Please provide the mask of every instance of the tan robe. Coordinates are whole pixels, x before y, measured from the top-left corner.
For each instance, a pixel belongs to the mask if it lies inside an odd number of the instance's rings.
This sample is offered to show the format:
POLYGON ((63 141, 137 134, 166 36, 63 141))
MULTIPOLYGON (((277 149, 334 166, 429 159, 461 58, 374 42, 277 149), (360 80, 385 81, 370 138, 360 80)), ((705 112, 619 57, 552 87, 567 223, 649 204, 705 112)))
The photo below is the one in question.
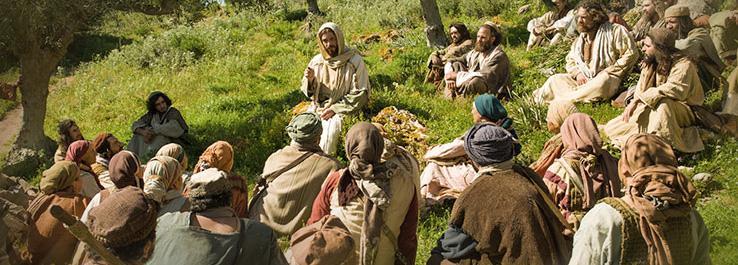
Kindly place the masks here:
POLYGON ((589 61, 585 60, 584 52, 585 42, 589 42, 586 33, 581 33, 571 46, 571 50, 566 57, 566 74, 557 74, 552 76, 544 83, 542 87, 533 92, 534 100, 539 103, 547 103, 554 100, 567 100, 575 102, 593 102, 606 100, 610 98, 619 90, 619 86, 622 80, 629 72, 638 59, 639 54, 636 49, 636 45, 626 28, 620 25, 606 22, 601 25, 591 45, 591 57, 589 61), (578 86, 575 78, 580 72, 589 79, 584 85, 578 86))
POLYGON ((80 217, 85 209, 86 203, 82 196, 66 192, 59 192, 52 195, 41 195, 32 202, 29 207, 32 222, 29 227, 28 244, 28 249, 31 264, 65 264, 71 262, 78 242, 79 241, 64 228, 62 223, 51 215, 50 211, 51 205, 58 205, 68 213, 76 217, 80 217))
POLYGON ((738 68, 735 68, 731 73, 728 79, 728 90, 724 100, 722 113, 726 113, 738 116, 738 68))
POLYGON ((574 22, 575 10, 572 9, 566 12, 564 16, 559 16, 558 10, 550 10, 540 17, 532 19, 527 23, 527 29, 530 33, 527 45, 527 50, 537 46, 541 46, 554 45, 566 36, 566 32, 570 25, 574 22), (538 35, 534 34, 534 30, 540 33, 544 32, 548 29, 553 29, 553 32, 549 34, 540 34, 538 35))
POLYGON ((456 64, 447 63, 445 73, 457 71, 456 86, 456 90, 451 90, 447 87, 445 93, 445 97, 452 98, 458 95, 466 96, 487 93, 498 95, 498 97, 509 97, 511 88, 510 79, 510 63, 509 59, 501 46, 497 46, 486 54, 472 50, 464 56, 464 60, 456 64))
MULTIPOLYGON (((388 160, 384 160, 389 154, 383 154, 384 163, 387 167, 388 173, 391 177, 390 182, 390 203, 382 218, 394 237, 399 237, 402 225, 405 221, 407 212, 413 200, 415 193, 410 191, 418 189, 418 175, 419 171, 417 161, 406 151, 402 149, 395 149, 395 151, 385 150, 395 154, 388 160)), ((364 206, 363 197, 357 197, 348 202, 345 206, 340 206, 338 198, 338 189, 335 189, 330 198, 330 202, 331 214, 339 218, 347 227, 351 233, 354 242, 361 242, 362 229, 364 217, 364 206)), ((394 264, 395 260, 395 248, 393 242, 398 239, 390 239, 386 233, 382 233, 378 244, 376 256, 374 264, 380 265, 389 264, 394 264)), ((359 248, 360 244, 355 244, 355 251, 346 264, 358 264, 359 256, 359 248)))
POLYGON ((464 142, 462 138, 458 138, 451 142, 433 147, 424 155, 424 159, 428 162, 420 177, 420 193, 426 205, 433 205, 445 199, 456 199, 477 177, 476 170, 467 157, 464 150, 464 142))
MULTIPOLYGON (((704 149, 696 124, 695 117, 689 106, 694 105, 702 105, 704 101, 704 92, 697 71, 697 66, 692 62, 686 59, 680 59, 673 66, 668 77, 656 74, 656 87, 648 87, 648 76, 654 72, 647 68, 642 71, 634 96, 634 100, 630 104, 636 104, 633 113, 627 121, 623 121, 623 114, 606 123, 604 132, 616 146, 621 146, 631 136, 638 133, 651 133, 656 134, 664 138, 677 150, 688 153, 700 151, 704 149)), ((629 105, 626 110, 633 107, 629 105)))
MULTIPOLYGON (((261 196, 253 198, 252 207, 249 211, 249 219, 255 220, 265 224, 281 235, 290 235, 304 226, 311 213, 313 201, 320 191, 322 183, 331 172, 337 170, 340 166, 339 162, 321 152, 315 153, 294 167, 275 177, 271 176, 267 180, 268 186, 261 196)), ((273 172, 280 170, 299 158, 306 153, 293 146, 287 146, 271 155, 267 160, 263 169, 264 175, 269 175, 273 172)))
POLYGON ((686 38, 677 40, 674 47, 683 51, 687 54, 696 57, 699 61, 697 63, 699 75, 704 89, 716 88, 720 85, 721 75, 725 65, 720 58, 711 38, 709 30, 702 28, 696 28, 691 30, 686 38))
POLYGON ((730 18, 734 11, 723 11, 713 14, 710 18, 710 36, 715 46, 717 52, 723 60, 727 57, 736 57, 736 49, 738 49, 738 26, 734 19, 730 18))

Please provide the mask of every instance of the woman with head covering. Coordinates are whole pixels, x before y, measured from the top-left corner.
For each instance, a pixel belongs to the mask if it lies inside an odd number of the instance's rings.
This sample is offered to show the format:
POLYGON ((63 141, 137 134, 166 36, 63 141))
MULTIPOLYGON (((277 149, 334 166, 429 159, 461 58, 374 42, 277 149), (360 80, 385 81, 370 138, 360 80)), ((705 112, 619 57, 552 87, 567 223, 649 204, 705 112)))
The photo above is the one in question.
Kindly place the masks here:
POLYGON ((181 176, 183 183, 190 177, 192 173, 187 171, 189 163, 189 159, 184 149, 181 145, 174 143, 169 144, 165 145, 157 151, 156 156, 167 156, 175 159, 179 162, 181 169, 182 176, 181 176))
POLYGON ((92 171, 91 166, 95 161, 95 152, 90 142, 83 140, 78 140, 69 145, 66 155, 65 160, 75 162, 79 169, 79 177, 82 183, 81 194, 87 198, 90 199, 102 189, 96 174, 92 171))
MULTIPOLYGON (((142 172, 140 163, 138 157, 133 153, 125 150, 118 153, 111 158, 109 164, 109 178, 113 186, 100 191, 89 202, 80 219, 84 223, 88 224, 89 216, 91 210, 99 205, 111 195, 127 187, 143 187, 141 178, 142 172)), ((71 264, 81 264, 86 254, 85 252, 84 243, 80 243, 80 247, 78 247, 74 257, 74 262, 71 264)))
POLYGON ((203 152, 195 166, 193 174, 200 172, 209 168, 216 168, 224 172, 228 175, 228 179, 231 183, 232 191, 232 202, 231 207, 235 210, 238 217, 244 218, 248 216, 248 196, 247 183, 242 177, 235 175, 232 171, 234 163, 234 152, 233 148, 228 142, 222 141, 217 141, 211 145, 203 152))
MULTIPOLYGON (((157 203, 147 198, 140 188, 128 186, 113 194, 91 212, 88 227, 92 236, 97 240, 113 254, 126 264, 142 264, 148 260, 154 250, 158 207, 157 203)), ((87 254, 83 265, 103 265, 108 264, 86 246, 85 250, 87 254)))
POLYGON ((556 134, 545 143, 538 160, 529 166, 539 175, 543 176, 548 168, 553 162, 554 160, 559 158, 564 147, 560 132, 560 127, 568 116, 578 111, 574 103, 567 101, 553 101, 549 106, 547 113, 546 120, 548 131, 556 134))
POLYGON ((454 205, 449 221, 449 227, 438 241, 427 264, 441 264, 445 259, 462 264, 564 264, 570 256, 569 241, 562 236, 567 225, 543 190, 545 187, 538 176, 528 168, 516 165, 513 161, 513 137, 508 131, 488 123, 475 124, 465 137, 465 151, 470 158, 479 168, 479 177, 463 192, 454 205))
POLYGON ((40 183, 40 190, 41 194, 32 201, 28 209, 31 222, 29 228, 27 261, 31 264, 65 264, 71 262, 74 254, 74 250, 77 245, 78 240, 64 228, 63 223, 51 215, 50 211, 51 205, 57 205, 70 214, 77 217, 81 216, 87 204, 87 199, 79 194, 82 184, 79 178, 79 169, 73 161, 61 161, 56 163, 50 168, 44 171, 40 183))
POLYGON ((384 140, 378 128, 368 122, 360 122, 353 126, 346 135, 345 150, 349 164, 347 168, 332 173, 325 182, 313 205, 313 209, 308 223, 310 224, 329 214, 338 217, 347 227, 355 244, 354 253, 346 264, 393 264, 397 261, 401 264, 414 264, 417 245, 416 229, 417 225, 417 214, 410 213, 415 196, 413 176, 404 175, 386 163, 380 162, 384 148, 384 140))
MULTIPOLYGON (((463 148, 464 144, 463 135, 450 143, 432 147, 426 153, 424 157, 427 164, 420 177, 420 192, 424 202, 428 205, 437 204, 447 200, 454 200, 475 179, 477 171, 465 153, 463 148)), ((512 134, 515 142, 513 151, 516 156, 521 149, 516 132, 513 127, 513 121, 509 118, 506 110, 502 104, 494 95, 484 94, 476 97, 471 110, 472 119, 475 124, 488 123, 502 127, 512 134)))
POLYGON ((699 213, 693 208, 696 197, 696 191, 689 179, 677 170, 677 161, 671 146, 661 137, 651 134, 636 134, 628 139, 623 147, 621 158, 619 162, 621 178, 626 185, 624 197, 604 199, 588 212, 582 220, 581 225, 574 238, 573 256, 569 264, 711 264, 709 252, 710 245, 708 231, 699 213))
POLYGON ((602 149, 602 141, 596 124, 590 116, 582 113, 574 113, 567 118, 561 127, 561 135, 564 148, 560 158, 555 160, 545 173, 543 180, 557 205, 564 216, 576 228, 579 222, 586 212, 593 207, 598 200, 607 197, 621 197, 621 183, 618 175, 617 160, 610 155, 607 151, 602 149))
POLYGON ((109 162, 112 157, 123 149, 123 144, 114 136, 110 133, 106 132, 100 132, 92 142, 91 145, 96 154, 96 162, 91 165, 91 169, 97 176, 102 188, 107 189, 112 187, 115 185, 110 181, 110 177, 108 169, 109 162))
POLYGON ((290 235, 303 226, 310 216, 313 202, 320 191, 323 183, 328 175, 340 167, 339 162, 323 152, 318 145, 322 131, 321 121, 317 114, 307 112, 295 116, 285 129, 291 140, 291 144, 271 154, 265 163, 264 169, 249 205, 249 218, 264 223, 281 235, 290 235))
POLYGON ((182 187, 183 183, 181 177, 181 168, 178 161, 173 158, 165 156, 158 156, 151 159, 147 164, 143 175, 144 181, 143 189, 146 196, 159 203, 160 207, 159 216, 169 212, 183 212, 189 210, 190 205, 187 199, 182 194, 182 187))
POLYGON ((150 94, 146 102, 147 108, 147 113, 142 116, 132 124, 131 128, 133 135, 126 149, 132 151, 142 158, 148 158, 163 146, 172 142, 182 141, 189 129, 187 124, 179 110, 172 106, 172 101, 164 92, 156 91, 150 94))

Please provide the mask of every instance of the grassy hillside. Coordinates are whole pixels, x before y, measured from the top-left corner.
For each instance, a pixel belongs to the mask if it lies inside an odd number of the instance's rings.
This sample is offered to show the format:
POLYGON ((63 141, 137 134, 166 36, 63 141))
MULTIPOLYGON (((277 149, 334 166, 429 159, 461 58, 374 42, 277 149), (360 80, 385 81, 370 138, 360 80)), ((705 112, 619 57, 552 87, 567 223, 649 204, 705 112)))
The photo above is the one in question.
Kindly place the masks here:
MULTIPOLYGON (((228 140, 236 149, 235 171, 253 181, 269 154, 288 143, 288 139, 283 129, 289 120, 291 107, 307 99, 297 90, 303 70, 310 58, 317 53, 315 31, 323 21, 333 21, 342 26, 350 44, 362 53, 369 68, 372 90, 370 107, 357 118, 352 118, 347 126, 361 119, 369 119, 384 107, 393 106, 412 111, 428 129, 429 144, 443 143, 461 135, 471 124, 470 99, 446 101, 431 86, 422 84, 427 55, 431 50, 426 48, 420 7, 416 1, 321 0, 321 6, 327 17, 304 19, 305 14, 296 3, 264 13, 247 10, 209 11, 197 22, 186 18, 155 18, 139 15, 115 15, 86 36, 94 36, 93 41, 83 42, 69 62, 70 76, 59 82, 50 96, 46 128, 47 135, 55 135, 55 123, 64 117, 77 120, 86 138, 93 138, 98 131, 109 131, 125 142, 131 138, 130 124, 145 112, 144 100, 151 91, 160 90, 169 94, 190 125, 194 144, 186 150, 193 161, 207 145, 217 140, 228 140), (99 53, 84 55, 88 49, 100 49, 99 53), (374 33, 380 38, 370 38, 374 33)), ((525 23, 535 15, 543 14, 542 7, 534 5, 531 12, 519 16, 514 10, 527 1, 484 1, 461 0, 457 1, 438 1, 444 22, 463 21, 475 32, 480 23, 490 19, 502 25, 505 35, 505 48, 513 64, 513 82, 517 98, 505 104, 512 116, 524 147, 518 162, 528 164, 537 157, 546 139, 551 136, 544 128, 545 107, 532 105, 526 96, 546 80, 541 68, 561 69, 567 47, 553 47, 526 53, 524 43, 527 38, 525 23)), ((699 208, 711 232, 713 262, 717 264, 738 264, 738 206, 738 144, 735 139, 716 138, 707 143, 708 150, 696 155, 684 157, 682 162, 700 172, 713 173, 715 181, 709 185, 700 185, 700 190, 707 198, 700 201, 699 208)), ((418 264, 424 264, 431 248, 445 227, 449 208, 432 209, 420 222, 418 264)), ((579 108, 603 124, 620 112, 606 104, 584 105, 579 108)), ((713 95, 710 100, 715 101, 720 97, 713 95)))

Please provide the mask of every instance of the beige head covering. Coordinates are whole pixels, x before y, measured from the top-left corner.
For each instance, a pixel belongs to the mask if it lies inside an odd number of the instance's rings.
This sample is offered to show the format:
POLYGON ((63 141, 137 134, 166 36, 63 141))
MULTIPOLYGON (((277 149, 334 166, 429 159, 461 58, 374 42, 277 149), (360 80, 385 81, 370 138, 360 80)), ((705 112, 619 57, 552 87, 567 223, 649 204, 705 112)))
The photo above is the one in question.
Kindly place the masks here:
POLYGON ((227 178, 226 173, 216 168, 210 168, 193 175, 187 185, 189 197, 197 198, 217 195, 231 191, 231 185, 227 178))
POLYGON ((666 9, 664 15, 665 18, 672 17, 677 17, 688 16, 690 15, 690 11, 688 7, 687 6, 679 5, 675 5, 666 9))
POLYGON ((173 190, 181 190, 182 181, 181 178, 181 172, 179 163, 176 159, 166 156, 158 156, 151 159, 147 164, 144 174, 144 193, 152 199, 160 203, 164 201, 168 191, 173 190))
POLYGON ((188 166, 188 158, 183 147, 181 145, 174 143, 170 143, 160 148, 156 154, 156 156, 166 156, 171 157, 175 159, 181 164, 182 170, 186 170, 188 166))
POLYGON ((61 191, 72 186, 79 176, 79 170, 75 162, 66 160, 57 162, 48 169, 43 172, 40 182, 40 190, 46 194, 52 194, 56 192, 61 191))
POLYGON ((293 234, 291 238, 291 248, 293 256, 293 265, 334 265, 343 264, 347 259, 353 250, 355 244, 346 226, 336 217, 328 214, 316 222, 300 229, 293 234))
POLYGON ((550 103, 547 113, 546 117, 546 121, 556 126, 557 127, 561 127, 567 117, 573 113, 578 112, 578 110, 573 102, 564 100, 558 100, 550 103))
POLYGON ((216 168, 223 171, 228 174, 230 174, 233 167, 234 161, 234 150, 231 144, 225 141, 217 141, 208 147, 202 154, 199 158, 199 160, 195 167, 194 172, 195 174, 203 170, 210 168, 216 168))
POLYGON ((324 30, 329 29, 334 33, 337 41, 338 47, 338 57, 346 52, 349 49, 346 49, 344 34, 338 25, 332 22, 328 22, 320 26, 318 31, 317 36, 319 47, 322 55, 325 60, 329 60, 333 58, 330 55, 327 51, 321 40, 321 36, 324 32, 324 30))

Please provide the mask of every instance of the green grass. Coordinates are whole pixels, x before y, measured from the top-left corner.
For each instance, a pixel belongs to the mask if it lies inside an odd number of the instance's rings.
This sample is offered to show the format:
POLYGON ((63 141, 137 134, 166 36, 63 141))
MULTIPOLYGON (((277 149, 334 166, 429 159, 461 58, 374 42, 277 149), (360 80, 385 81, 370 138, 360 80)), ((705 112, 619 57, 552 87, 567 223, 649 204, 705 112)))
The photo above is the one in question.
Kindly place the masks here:
MULTIPOLYGON (((326 17, 308 17, 308 25, 296 3, 288 3, 287 12, 282 9, 261 14, 251 11, 208 11, 201 20, 119 14, 114 15, 85 36, 93 36, 84 43, 101 48, 91 54, 84 47, 68 60, 75 70, 69 81, 60 83, 50 96, 45 128, 47 135, 55 136, 55 122, 66 117, 77 120, 86 138, 92 138, 99 131, 109 131, 125 142, 131 138, 130 124, 144 112, 144 100, 151 91, 160 90, 169 94, 190 125, 193 144, 187 149, 192 165, 202 150, 216 140, 226 140, 233 144, 236 152, 235 171, 253 181, 270 153, 289 143, 283 128, 288 122, 290 108, 307 99, 298 90, 303 70, 309 59, 318 52, 314 31, 323 21, 334 21, 343 27, 349 45, 358 49, 364 56, 369 69, 372 92, 370 105, 359 117, 348 119, 346 128, 361 119, 368 119, 385 107, 392 106, 411 111, 428 128, 429 144, 443 143, 461 135, 471 124, 470 99, 446 100, 429 85, 421 84, 425 71, 424 64, 430 49, 425 47, 424 26, 419 5, 412 1, 319 0, 326 17), (393 31, 400 36, 365 44, 361 38, 376 33, 383 36, 393 31), (110 45, 110 41, 129 40, 129 45, 110 45)), ((526 1, 438 1, 444 22, 461 21, 469 25, 473 33, 483 21, 492 20, 502 25, 505 36, 505 48, 513 64, 513 82, 516 98, 506 104, 524 146, 518 161, 527 164, 536 159, 544 143, 551 135, 544 129, 545 108, 531 104, 527 96, 548 77, 539 69, 551 68, 561 73, 566 45, 525 52, 526 20, 542 12, 542 8, 534 4, 532 11, 519 16, 514 11, 526 1)), ((698 172, 709 172, 715 175, 714 184, 699 186, 701 193, 710 198, 701 200, 698 207, 711 231, 713 263, 718 264, 738 264, 737 200, 738 144, 734 139, 719 138, 708 143, 708 150, 684 161, 698 172)), ((424 264, 435 241, 445 228, 449 209, 441 207, 425 212, 419 230, 418 264, 424 264)), ((621 112, 605 104, 580 104, 579 109, 590 114, 600 123, 604 123, 621 112)))

